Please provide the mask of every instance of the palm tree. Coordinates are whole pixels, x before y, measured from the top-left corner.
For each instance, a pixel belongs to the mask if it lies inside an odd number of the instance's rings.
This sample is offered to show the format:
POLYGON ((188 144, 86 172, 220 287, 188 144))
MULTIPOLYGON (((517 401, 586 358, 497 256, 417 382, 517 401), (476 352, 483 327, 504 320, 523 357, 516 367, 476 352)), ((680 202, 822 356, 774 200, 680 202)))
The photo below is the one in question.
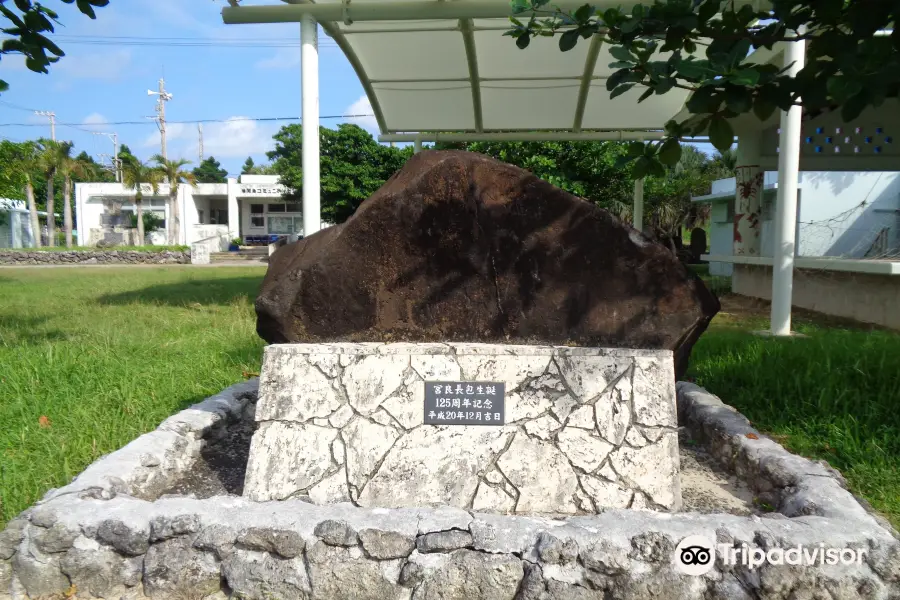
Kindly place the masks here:
POLYGON ((47 181, 46 204, 48 236, 48 246, 55 246, 55 213, 54 208, 55 194, 54 181, 64 156, 68 154, 71 144, 65 142, 61 143, 54 140, 41 139, 40 142, 41 150, 39 158, 39 166, 47 181))
POLYGON ((73 188, 72 176, 83 177, 89 177, 93 175, 95 170, 91 164, 87 162, 71 156, 72 145, 67 144, 61 150, 59 167, 59 171, 64 177, 64 187, 63 191, 64 207, 64 224, 66 243, 67 248, 73 247, 73 221, 72 214, 71 195, 73 188))
POLYGON ((196 177, 193 172, 181 168, 192 163, 186 159, 169 160, 158 154, 151 158, 158 164, 159 171, 170 182, 168 203, 169 207, 168 232, 167 231, 169 244, 177 244, 179 240, 180 222, 180 208, 177 201, 178 185, 183 182, 196 186, 196 177))
POLYGON ((139 242, 140 246, 144 244, 144 231, 142 202, 143 198, 142 184, 150 184, 153 196, 158 194, 162 174, 159 169, 143 162, 136 158, 130 157, 122 162, 122 179, 126 188, 131 188, 135 190, 135 201, 139 242))

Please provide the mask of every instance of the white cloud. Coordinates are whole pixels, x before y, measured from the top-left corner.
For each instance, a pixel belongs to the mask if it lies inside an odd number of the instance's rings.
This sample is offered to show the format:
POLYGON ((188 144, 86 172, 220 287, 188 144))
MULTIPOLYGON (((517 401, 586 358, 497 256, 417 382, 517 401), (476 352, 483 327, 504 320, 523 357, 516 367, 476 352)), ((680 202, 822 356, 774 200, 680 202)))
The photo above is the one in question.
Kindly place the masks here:
POLYGON ((96 112, 89 115, 82 120, 83 125, 93 126, 94 130, 103 130, 108 123, 108 120, 101 114, 96 112))
POLYGON ((348 118, 347 122, 356 124, 372 133, 377 135, 379 131, 378 124, 373 112, 372 106, 367 96, 363 95, 358 100, 353 103, 345 110, 345 114, 352 115, 372 115, 367 116, 348 118))
MULTIPOLYGON (((273 136, 279 126, 272 124, 264 124, 234 115, 223 122, 215 123, 203 123, 204 156, 214 156, 218 159, 237 158, 245 158, 250 155, 260 155, 274 148, 273 136)), ((170 158, 185 158, 197 164, 199 151, 199 133, 195 124, 173 123, 167 127, 167 138, 168 154, 170 158)), ((147 148, 149 153, 157 153, 160 148, 160 135, 158 131, 154 131, 143 140, 142 147, 147 148)))
POLYGON ((280 48, 271 56, 257 62, 254 66, 258 69, 295 69, 299 67, 301 63, 301 53, 300 48, 280 48))
POLYGON ((263 154, 274 148, 274 141, 272 137, 276 131, 277 125, 262 125, 258 122, 247 120, 237 120, 243 117, 231 117, 227 122, 204 125, 204 149, 207 156, 211 155, 224 158, 263 154))
POLYGON ((132 53, 130 49, 122 49, 100 54, 71 55, 67 56, 54 66, 71 78, 85 79, 117 80, 130 68, 132 61, 132 53))

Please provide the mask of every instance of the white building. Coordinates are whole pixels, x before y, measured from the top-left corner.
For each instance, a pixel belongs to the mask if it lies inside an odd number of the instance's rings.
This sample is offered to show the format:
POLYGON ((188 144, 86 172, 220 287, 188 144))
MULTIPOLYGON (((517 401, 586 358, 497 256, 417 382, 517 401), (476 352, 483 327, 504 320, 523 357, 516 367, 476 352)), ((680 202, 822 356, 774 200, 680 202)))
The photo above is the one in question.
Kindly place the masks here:
MULTIPOLYGON (((239 236, 245 244, 266 243, 283 236, 297 237, 304 235, 300 203, 285 203, 284 196, 289 190, 278 182, 278 177, 270 175, 241 175, 240 178, 229 178, 226 183, 188 185, 183 183, 178 186, 177 199, 180 209, 180 229, 178 243, 188 245, 214 236, 229 240, 239 236)), ((75 186, 75 203, 76 217, 83 244, 92 246, 103 240, 120 243, 137 242, 127 237, 132 215, 136 214, 135 191, 119 183, 80 183, 75 186)), ((157 195, 152 195, 150 184, 143 185, 143 211, 157 214, 164 222, 169 218, 167 205, 169 184, 160 184, 157 195)), ((156 244, 165 244, 165 230, 148 234, 149 242, 156 244)))
MULTIPOLYGON (((31 224, 29 212, 24 201, 4 198, 0 198, 0 248, 30 248, 35 246, 35 237, 31 224)), ((46 219, 47 213, 43 211, 38 211, 38 216, 46 219)), ((46 231, 41 239, 46 244, 46 231)))
MULTIPOLYGON (((866 172, 811 171, 798 173, 794 258, 793 305, 821 312, 900 329, 900 172, 876 171, 866 172)), ((714 181, 711 195, 692 198, 694 202, 711 203, 710 254, 703 257, 710 262, 710 274, 732 276, 732 292, 771 300, 773 259, 775 255, 776 198, 778 186, 778 172, 765 172, 760 221, 760 251, 758 256, 739 255, 735 250, 735 178, 714 181)))

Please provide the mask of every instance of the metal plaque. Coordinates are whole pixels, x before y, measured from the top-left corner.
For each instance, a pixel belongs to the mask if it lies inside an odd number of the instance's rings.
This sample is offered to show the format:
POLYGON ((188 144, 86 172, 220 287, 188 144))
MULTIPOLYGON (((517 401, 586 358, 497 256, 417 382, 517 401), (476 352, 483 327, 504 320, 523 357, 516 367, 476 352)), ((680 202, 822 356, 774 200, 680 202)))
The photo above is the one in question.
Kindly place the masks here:
POLYGON ((505 424, 505 383, 489 382, 459 382, 425 381, 424 423, 438 425, 476 425, 501 426, 505 424))

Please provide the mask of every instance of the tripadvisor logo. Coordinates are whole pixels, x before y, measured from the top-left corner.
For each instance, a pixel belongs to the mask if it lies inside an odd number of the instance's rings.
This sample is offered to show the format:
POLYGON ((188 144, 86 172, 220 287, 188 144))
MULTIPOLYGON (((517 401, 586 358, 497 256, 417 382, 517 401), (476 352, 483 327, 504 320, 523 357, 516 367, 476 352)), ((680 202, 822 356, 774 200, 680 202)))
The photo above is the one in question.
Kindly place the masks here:
POLYGON ((673 554, 673 562, 677 570, 685 574, 698 576, 707 573, 713 568, 715 561, 715 548, 713 543, 704 536, 694 535, 685 538, 678 544, 673 554))
POLYGON ((672 561, 677 571, 690 575, 700 576, 709 572, 715 564, 717 553, 723 565, 733 566, 742 565, 752 570, 765 564, 810 566, 815 565, 835 566, 840 565, 860 565, 865 559, 868 550, 853 548, 829 548, 823 543, 812 546, 799 545, 787 548, 771 548, 767 550, 756 547, 752 547, 745 543, 738 546, 731 544, 715 544, 704 536, 695 535, 684 538, 677 546, 672 557, 672 561))

